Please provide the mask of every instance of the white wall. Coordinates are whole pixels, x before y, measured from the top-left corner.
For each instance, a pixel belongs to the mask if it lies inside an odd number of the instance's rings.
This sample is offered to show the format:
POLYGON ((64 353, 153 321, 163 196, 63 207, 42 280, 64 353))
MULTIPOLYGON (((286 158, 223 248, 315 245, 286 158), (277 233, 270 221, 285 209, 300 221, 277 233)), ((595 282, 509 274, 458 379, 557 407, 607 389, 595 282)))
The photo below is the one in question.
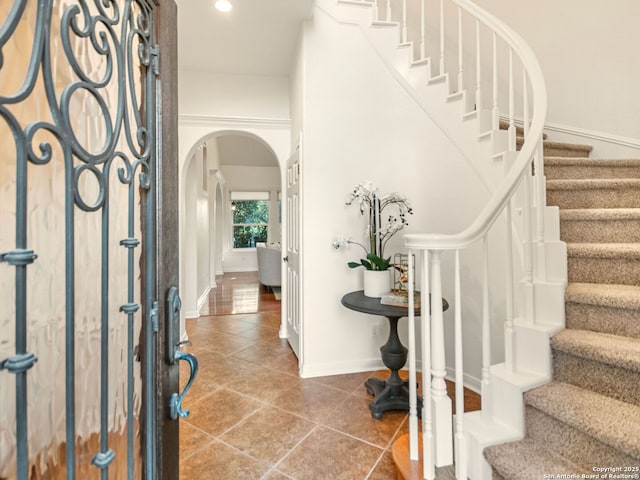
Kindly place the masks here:
POLYGON ((180 100, 179 111, 181 115, 215 115, 221 117, 265 118, 289 118, 289 83, 287 77, 275 77, 220 74, 181 70, 179 74, 179 96, 180 100))
MULTIPOLYGON (((640 13, 640 3, 636 0, 618 0, 611 2, 586 1, 581 0, 518 2, 516 7, 511 0, 474 0, 477 4, 489 11, 509 25, 527 41, 538 58, 545 76, 548 90, 548 123, 565 126, 612 136, 635 140, 640 147, 640 96, 637 89, 640 84, 640 64, 638 53, 640 34, 637 24, 640 13)), ((608 154, 605 147, 600 147, 603 155, 594 152, 596 157, 608 154)), ((588 135, 582 139, 582 143, 591 143, 588 135)), ((551 138, 558 138, 554 131, 549 131, 551 138)), ((638 155, 638 148, 628 153, 638 155)))
POLYGON ((208 170, 208 165, 216 162, 215 145, 205 148, 197 148, 191 157, 188 165, 184 191, 185 208, 183 221, 186 232, 182 239, 183 264, 181 270, 181 275, 184 282, 182 289, 183 310, 188 317, 197 317, 200 304, 205 297, 212 284, 211 261, 212 242, 211 237, 211 197, 215 197, 216 182, 208 178, 206 184, 203 176, 209 177, 208 170))
MULTIPOLYGON (((406 232, 434 231, 454 232, 466 225, 489 196, 457 150, 390 75, 357 27, 337 23, 316 9, 313 21, 305 25, 303 45, 294 84, 304 79, 303 105, 296 110, 303 118, 294 122, 303 126, 304 175, 303 258, 305 275, 304 292, 304 341, 305 361, 303 375, 310 376, 370 369, 380 365, 379 349, 387 336, 386 320, 350 311, 341 306, 340 299, 347 292, 361 288, 361 270, 349 270, 346 263, 361 257, 355 248, 344 252, 332 250, 331 243, 337 237, 346 235, 359 239, 366 226, 357 208, 344 206, 347 195, 357 183, 370 180, 378 184, 383 192, 399 191, 408 195, 416 209, 406 232), (372 336, 372 326, 377 324, 381 329, 380 335, 372 336)), ((385 252, 388 256, 404 249, 400 234, 385 252)), ((469 359, 479 361, 479 352, 470 352, 469 359)), ((471 331, 478 328, 470 317, 468 326, 471 331)), ((406 320, 402 320, 401 330, 406 331, 406 320)), ((444 317, 452 318, 452 308, 444 317)))

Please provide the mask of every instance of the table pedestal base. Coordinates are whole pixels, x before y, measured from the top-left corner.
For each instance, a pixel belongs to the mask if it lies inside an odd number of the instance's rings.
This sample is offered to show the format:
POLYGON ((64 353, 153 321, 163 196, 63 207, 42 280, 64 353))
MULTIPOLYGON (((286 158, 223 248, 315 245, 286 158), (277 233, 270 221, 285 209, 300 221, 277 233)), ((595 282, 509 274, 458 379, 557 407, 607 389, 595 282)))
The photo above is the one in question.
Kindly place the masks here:
MULTIPOLYGON (((408 381, 404 381, 401 385, 391 386, 384 380, 376 378, 368 378, 364 384, 367 392, 375 397, 370 403, 369 407, 372 417, 376 419, 381 419, 384 411, 393 410, 409 411, 409 392, 408 381)), ((418 396, 418 414, 420 417, 422 406, 422 399, 418 396)))

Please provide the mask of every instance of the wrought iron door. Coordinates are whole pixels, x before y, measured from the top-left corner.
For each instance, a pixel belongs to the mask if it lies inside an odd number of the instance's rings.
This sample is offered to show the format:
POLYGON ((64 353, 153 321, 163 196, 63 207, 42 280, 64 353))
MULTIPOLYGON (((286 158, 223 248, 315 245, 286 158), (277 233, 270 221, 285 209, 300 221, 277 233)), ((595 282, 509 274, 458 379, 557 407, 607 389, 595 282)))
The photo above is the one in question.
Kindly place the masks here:
POLYGON ((157 228, 156 216, 158 157, 156 97, 157 57, 156 20, 157 8, 155 0, 1 0, 0 5, 0 479, 55 478, 160 478, 156 470, 158 345, 159 309, 156 275, 157 228))

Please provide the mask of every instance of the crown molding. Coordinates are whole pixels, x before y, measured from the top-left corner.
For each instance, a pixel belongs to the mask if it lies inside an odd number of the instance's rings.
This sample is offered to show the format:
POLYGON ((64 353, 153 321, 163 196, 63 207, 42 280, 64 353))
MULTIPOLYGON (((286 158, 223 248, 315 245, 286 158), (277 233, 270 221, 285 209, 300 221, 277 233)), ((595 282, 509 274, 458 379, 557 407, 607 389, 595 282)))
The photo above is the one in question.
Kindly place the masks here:
POLYGON ((214 126, 233 127, 256 128, 268 128, 277 129, 290 128, 292 123, 291 119, 287 118, 272 118, 250 117, 233 117, 187 114, 180 114, 178 118, 179 125, 188 126, 214 126))

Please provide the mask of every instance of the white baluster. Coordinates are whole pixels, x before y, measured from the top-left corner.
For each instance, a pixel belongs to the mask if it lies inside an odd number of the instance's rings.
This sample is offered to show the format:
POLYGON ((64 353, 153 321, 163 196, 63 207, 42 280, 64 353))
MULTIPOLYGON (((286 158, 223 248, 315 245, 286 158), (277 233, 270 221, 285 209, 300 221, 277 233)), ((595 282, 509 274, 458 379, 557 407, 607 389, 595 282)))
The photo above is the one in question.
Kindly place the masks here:
POLYGON ((522 180, 524 188, 524 209, 523 213, 524 229, 524 274, 525 278, 524 283, 524 296, 525 318, 530 322, 534 322, 534 303, 533 280, 533 244, 532 223, 533 221, 531 213, 532 199, 532 177, 529 172, 525 172, 522 180))
POLYGON ((379 19, 379 13, 378 0, 374 0, 373 5, 373 13, 374 21, 378 21, 379 19))
POLYGON ((485 419, 492 419, 492 398, 490 384, 491 346, 490 315, 489 288, 489 271, 488 267, 489 263, 488 242, 486 234, 483 238, 483 266, 482 289, 482 358, 481 381, 481 393, 482 413, 485 419))
POLYGON ((423 431, 423 475, 425 479, 431 480, 435 479, 435 466, 432 415, 431 378, 431 322, 429 294, 430 293, 429 270, 429 258, 428 251, 422 251, 422 291, 421 295, 422 313, 422 379, 423 401, 422 419, 423 431))
POLYGON ((539 138, 535 161, 535 172, 538 183, 538 192, 537 215, 538 216, 536 238, 539 243, 544 242, 544 208, 546 204, 546 192, 544 168, 543 138, 539 138))
POLYGON ((534 185, 536 189, 536 238, 536 267, 535 278, 542 281, 546 281, 546 261, 544 237, 545 235, 545 223, 544 219, 546 202, 546 185, 544 172, 543 140, 542 136, 538 141, 536 152, 534 159, 535 171, 534 185))
POLYGON ((514 122, 515 93, 514 84, 513 59, 513 49, 509 47, 509 117, 508 140, 508 147, 511 152, 516 151, 516 128, 514 122))
POLYGON ((445 37, 444 14, 444 0, 440 0, 440 65, 439 63, 440 71, 440 75, 444 75, 446 73, 445 68, 445 37))
POLYGON ((456 408, 455 459, 456 479, 467 479, 466 439, 464 431, 464 396, 463 373, 463 355, 461 301, 460 280, 460 265, 459 250, 455 250, 455 291, 454 295, 455 323, 455 388, 456 408))
POLYGON ((508 201, 506 208, 506 301, 505 340, 505 361, 508 371, 515 372, 514 357, 514 326, 513 322, 514 314, 514 288, 513 257, 512 212, 512 208, 511 201, 508 201))
POLYGON ((458 91, 462 91, 464 88, 463 74, 464 70, 463 56, 463 37, 462 14, 462 8, 458 6, 458 79, 458 91))
POLYGON ((525 67, 523 66, 522 70, 523 82, 523 107, 524 123, 523 127, 524 131, 524 138, 526 139, 528 135, 530 126, 529 123, 529 104, 528 81, 528 77, 527 72, 525 67))
POLYGON ((492 118, 492 122, 493 130, 499 130, 499 109, 498 86, 499 81, 498 76, 497 44, 497 36, 495 32, 493 32, 493 57, 492 61, 493 79, 493 101, 492 118))
POLYGON ((421 30, 420 53, 420 59, 422 60, 426 58, 426 21, 425 0, 421 0, 421 30))
POLYGON ((452 409, 451 400, 447 395, 445 379, 446 373, 444 338, 444 326, 442 292, 441 259, 441 251, 435 250, 431 252, 431 295, 430 299, 431 323, 431 350, 432 360, 431 364, 432 382, 432 405, 435 452, 435 465, 439 467, 453 463, 452 441, 452 409))
POLYGON ((481 65, 481 52, 480 29, 480 23, 479 19, 476 19, 476 96, 475 94, 476 110, 481 111, 483 107, 483 97, 481 65))
POLYGON ((387 0, 386 7, 386 21, 389 22, 390 22, 392 17, 391 4, 391 0, 387 0))
POLYGON ((406 0, 403 0, 402 7, 402 44, 407 43, 407 5, 406 0))
POLYGON ((414 461, 419 460, 418 435, 417 397, 416 374, 415 317, 414 288, 414 269, 413 252, 409 249, 408 256, 408 300, 409 304, 408 311, 408 342, 409 364, 409 430, 410 452, 410 459, 414 461))

